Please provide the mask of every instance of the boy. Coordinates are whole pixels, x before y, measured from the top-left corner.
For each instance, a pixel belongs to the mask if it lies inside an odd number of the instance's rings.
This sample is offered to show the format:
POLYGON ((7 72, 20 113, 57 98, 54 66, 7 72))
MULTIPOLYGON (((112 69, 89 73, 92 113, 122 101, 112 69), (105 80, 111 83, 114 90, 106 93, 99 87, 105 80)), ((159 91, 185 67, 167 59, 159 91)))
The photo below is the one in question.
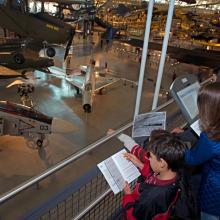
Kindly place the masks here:
MULTIPOLYGON (((127 182, 124 189, 123 207, 125 210, 127 220, 136 220, 134 219, 143 220, 164 220, 168 219, 172 208, 179 198, 181 181, 181 177, 178 172, 183 164, 184 158, 185 146, 175 135, 163 130, 154 130, 151 134, 147 152, 142 149, 128 136, 123 134, 118 137, 131 152, 124 154, 126 158, 131 161, 139 168, 142 175, 142 180, 137 182, 133 191, 132 192, 127 182)), ((185 213, 177 213, 184 219, 192 219, 189 213, 188 207, 177 207, 185 213)))

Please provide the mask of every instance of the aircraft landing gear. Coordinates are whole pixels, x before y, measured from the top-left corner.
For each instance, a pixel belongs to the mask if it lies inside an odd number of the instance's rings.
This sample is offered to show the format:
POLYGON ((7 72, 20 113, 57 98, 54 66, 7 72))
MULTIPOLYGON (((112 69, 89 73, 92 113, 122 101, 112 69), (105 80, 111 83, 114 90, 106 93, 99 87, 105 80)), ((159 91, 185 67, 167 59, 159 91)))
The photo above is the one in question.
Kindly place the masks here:
POLYGON ((91 113, 91 105, 89 104, 84 104, 83 107, 85 113, 91 113))
POLYGON ((79 95, 80 93, 80 91, 78 87, 75 87, 76 91, 76 94, 79 95))
POLYGON ((39 139, 39 141, 38 139, 36 143, 37 147, 41 148, 43 145, 43 140, 39 139))
POLYGON ((25 61, 25 60, 24 56, 20 53, 17 53, 13 55, 13 59, 15 63, 19 64, 23 64, 25 61))
POLYGON ((49 47, 46 49, 46 53, 48 57, 54 57, 56 53, 55 49, 53 47, 49 47))
POLYGON ((36 140, 36 144, 38 148, 40 148, 44 146, 45 144, 44 139, 45 141, 46 136, 43 134, 39 134, 39 138, 36 140))
POLYGON ((47 139, 45 134, 38 134, 32 133, 26 136, 27 143, 27 146, 32 149, 39 149, 45 147, 49 144, 49 140, 47 139))

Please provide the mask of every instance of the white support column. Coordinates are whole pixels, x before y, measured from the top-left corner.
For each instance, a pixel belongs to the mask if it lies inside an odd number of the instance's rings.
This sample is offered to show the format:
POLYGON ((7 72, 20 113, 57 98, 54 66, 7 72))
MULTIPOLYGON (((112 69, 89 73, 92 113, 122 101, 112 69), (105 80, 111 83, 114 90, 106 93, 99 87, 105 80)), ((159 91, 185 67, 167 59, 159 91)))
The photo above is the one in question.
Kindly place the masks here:
POLYGON ((159 94, 163 72, 166 56, 167 49, 169 37, 172 21, 175 0, 170 0, 169 3, 169 7, 167 19, 166 23, 165 34, 163 42, 163 44, 160 61, 157 78, 156 86, 154 94, 153 102, 152 106, 152 110, 154 110, 157 106, 159 94))
POLYGON ((144 41, 142 55, 140 71, 139 75, 138 88, 136 99, 136 101, 134 117, 139 114, 140 105, 142 90, 144 75, 145 68, 147 56, 148 49, 148 45, 150 32, 152 17, 153 10, 154 0, 150 0, 148 5, 147 18, 145 29, 145 32, 144 41))

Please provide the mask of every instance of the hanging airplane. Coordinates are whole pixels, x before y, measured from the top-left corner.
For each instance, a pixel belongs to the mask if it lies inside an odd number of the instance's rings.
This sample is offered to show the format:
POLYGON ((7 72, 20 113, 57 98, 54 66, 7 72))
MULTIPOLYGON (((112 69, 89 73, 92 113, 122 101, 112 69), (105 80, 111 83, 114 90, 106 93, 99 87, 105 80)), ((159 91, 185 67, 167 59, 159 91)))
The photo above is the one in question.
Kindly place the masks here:
MULTIPOLYGON (((10 69, 17 70, 21 71, 23 73, 29 70, 42 70, 48 72, 48 67, 55 65, 53 59, 45 57, 39 57, 39 54, 36 52, 32 51, 28 49, 23 49, 22 52, 22 57, 18 58, 18 55, 16 51, 9 52, 5 51, 6 52, 0 52, 0 65, 10 69), (21 61, 22 59, 22 63, 21 61)), ((1 76, 1 72, 0 70, 0 74, 1 76)), ((0 69, 1 71, 1 66, 0 69)))
MULTIPOLYGON (((67 24, 63 21, 55 17, 51 16, 47 13, 42 12, 34 14, 29 12, 27 9, 28 8, 24 1, 7 1, 6 4, 1 3, 0 8, 0 26, 13 32, 20 36, 24 43, 26 47, 31 49, 37 51, 44 48, 48 57, 54 57, 56 53, 54 48, 54 44, 58 45, 62 44, 66 44, 66 49, 65 53, 64 58, 67 56, 75 33, 74 29, 71 25, 67 24)), ((18 63, 24 63, 24 57, 19 50, 14 56, 14 60, 18 63)))
POLYGON ((49 71, 48 67, 55 65, 53 59, 45 57, 39 57, 38 53, 34 52, 35 51, 30 52, 30 50, 26 49, 25 48, 22 52, 22 57, 25 57, 24 58, 23 62, 20 62, 20 60, 15 59, 14 55, 19 55, 15 53, 17 52, 15 51, 6 51, 12 48, 6 48, 2 49, 0 45, 0 49, 5 50, 4 52, 0 52, 0 79, 3 79, 21 77, 26 78, 25 74, 27 71, 38 70, 46 72, 50 72, 49 71))
MULTIPOLYGON (((94 15, 96 9, 93 2, 89 1, 61 1, 56 0, 55 2, 59 5, 53 5, 58 9, 55 15, 57 17, 67 22, 73 21, 77 21, 82 17, 86 19, 87 18, 91 15, 94 15), (70 13, 68 18, 63 11, 65 10, 68 10, 70 13)), ((53 2, 53 0, 50 0, 50 2, 53 2)))
POLYGON ((58 133, 62 133, 73 132, 76 128, 68 122, 58 118, 54 118, 46 115, 30 107, 15 103, 7 101, 0 101, 0 136, 6 135, 15 136, 22 136, 26 139, 28 147, 33 148, 40 148, 47 144, 47 135, 55 132, 58 133))
MULTIPOLYGON (((220 55, 218 51, 209 50, 201 49, 195 48, 197 49, 189 49, 172 46, 168 46, 167 51, 167 55, 168 53, 171 58, 175 59, 180 62, 192 64, 200 66, 204 66, 212 68, 216 68, 220 67, 219 60, 220 62, 220 55)), ((143 47, 143 40, 137 39, 130 39, 128 40, 123 40, 123 42, 129 44, 129 45, 141 48, 143 47)), ((149 42, 148 47, 153 50, 157 50, 161 51, 162 47, 162 44, 154 42, 149 42)))
POLYGON ((6 101, 0 101, 0 135, 24 136, 27 141, 30 142, 35 141, 35 144, 39 147, 43 146, 44 138, 45 140, 46 134, 51 134, 51 127, 53 118, 45 115, 29 107, 14 103, 6 101))

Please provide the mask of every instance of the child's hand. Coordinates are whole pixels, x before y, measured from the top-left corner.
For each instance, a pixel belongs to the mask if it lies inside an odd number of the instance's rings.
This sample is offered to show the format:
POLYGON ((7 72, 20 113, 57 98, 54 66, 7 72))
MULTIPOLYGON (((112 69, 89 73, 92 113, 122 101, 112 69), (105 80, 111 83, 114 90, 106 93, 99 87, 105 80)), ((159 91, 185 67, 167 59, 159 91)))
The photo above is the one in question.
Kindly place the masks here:
POLYGON ((175 134, 183 133, 185 131, 183 129, 176 127, 178 128, 174 128, 171 132, 172 133, 177 133, 175 134))
POLYGON ((126 180, 124 190, 124 194, 127 195, 132 193, 129 185, 127 181, 126 180))
POLYGON ((144 164, 134 155, 130 153, 124 153, 124 157, 128 160, 130 161, 136 166, 140 169, 142 169, 144 166, 144 164))
POLYGON ((136 145, 138 144, 129 136, 125 134, 120 134, 119 136, 118 134, 118 139, 122 142, 123 142, 125 147, 126 147, 130 152, 132 148, 136 145))

